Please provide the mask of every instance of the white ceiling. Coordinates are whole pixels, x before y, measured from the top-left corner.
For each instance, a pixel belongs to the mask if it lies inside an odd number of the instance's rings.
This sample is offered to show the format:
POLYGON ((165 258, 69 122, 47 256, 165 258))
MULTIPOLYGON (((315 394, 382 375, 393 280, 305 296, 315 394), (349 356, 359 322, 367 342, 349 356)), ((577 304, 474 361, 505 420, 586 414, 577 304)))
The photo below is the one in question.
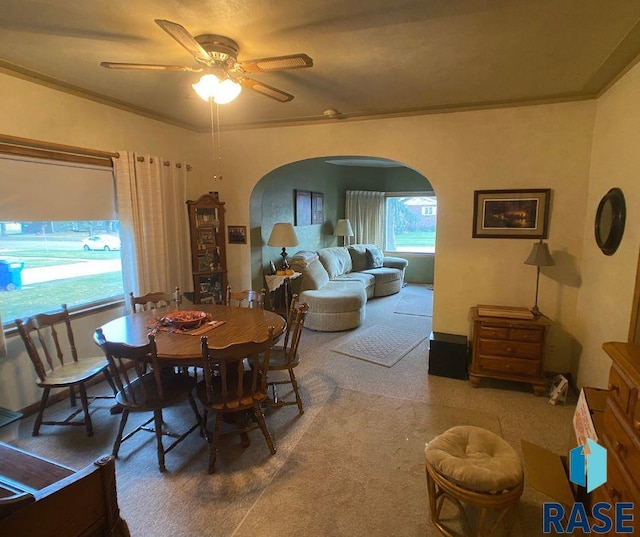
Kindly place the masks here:
POLYGON ((417 113, 454 109, 593 98, 634 62, 640 51, 640 0, 145 0, 2 0, 0 8, 0 71, 26 76, 152 117, 200 131, 210 130, 210 109, 190 87, 201 75, 187 72, 111 70, 100 67, 100 61, 173 64, 195 67, 197 62, 153 21, 158 18, 180 23, 194 36, 209 33, 225 35, 240 44, 239 61, 302 52, 314 58, 313 68, 250 75, 254 78, 295 95, 295 100, 283 104, 246 89, 235 102, 219 107, 222 128, 234 128, 417 113))

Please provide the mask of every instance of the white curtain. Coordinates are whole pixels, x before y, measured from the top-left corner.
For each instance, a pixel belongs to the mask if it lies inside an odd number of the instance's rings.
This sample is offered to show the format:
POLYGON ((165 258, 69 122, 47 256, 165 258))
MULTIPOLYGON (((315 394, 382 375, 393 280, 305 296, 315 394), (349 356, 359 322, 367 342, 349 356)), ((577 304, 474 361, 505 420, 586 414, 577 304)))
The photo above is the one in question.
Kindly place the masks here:
POLYGON ((191 288, 189 276, 190 264, 188 229, 188 219, 186 207, 186 164, 179 166, 171 160, 165 164, 161 158, 121 151, 118 158, 113 158, 116 181, 116 194, 122 246, 123 280, 126 295, 131 291, 136 295, 157 291, 171 292, 177 285, 183 290, 191 288))
POLYGON ((361 244, 376 244, 383 248, 384 242, 384 222, 385 196, 384 192, 364 191, 346 191, 346 198, 345 217, 349 219, 352 225, 354 235, 348 243, 361 244))

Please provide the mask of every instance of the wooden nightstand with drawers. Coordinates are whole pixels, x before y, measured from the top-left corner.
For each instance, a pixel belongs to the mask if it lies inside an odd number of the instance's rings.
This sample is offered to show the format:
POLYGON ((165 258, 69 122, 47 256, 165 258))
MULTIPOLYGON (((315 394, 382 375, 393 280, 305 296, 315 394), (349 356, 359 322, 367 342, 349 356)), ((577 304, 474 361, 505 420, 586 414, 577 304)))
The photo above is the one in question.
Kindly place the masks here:
POLYGON ((535 395, 541 396, 545 394, 548 382, 543 373, 543 365, 545 345, 548 329, 551 323, 546 317, 540 316, 530 319, 522 319, 503 317, 485 316, 478 314, 478 307, 471 307, 472 331, 472 359, 469 371, 469 376, 472 386, 477 387, 482 377, 504 379, 528 383, 532 385, 535 395))
POLYGON ((592 505, 597 502, 615 503, 620 502, 633 502, 635 506, 634 528, 636 533, 640 532, 640 521, 637 514, 640 501, 640 345, 620 342, 608 342, 603 344, 603 348, 613 361, 609 377, 607 401, 604 414, 604 425, 600 441, 607 450, 607 483, 593 491, 592 505))

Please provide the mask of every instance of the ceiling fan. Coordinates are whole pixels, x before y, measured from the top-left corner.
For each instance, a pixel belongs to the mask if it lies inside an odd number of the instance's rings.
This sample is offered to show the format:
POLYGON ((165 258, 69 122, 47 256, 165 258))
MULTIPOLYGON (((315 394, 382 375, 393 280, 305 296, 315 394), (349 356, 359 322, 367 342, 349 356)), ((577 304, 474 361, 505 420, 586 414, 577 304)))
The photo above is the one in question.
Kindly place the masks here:
POLYGON ((239 50, 237 43, 231 39, 224 36, 213 34, 205 34, 193 37, 182 25, 167 20, 158 19, 154 21, 183 47, 187 50, 202 67, 189 67, 173 65, 101 62, 101 66, 113 69, 161 70, 169 71, 206 72, 214 75, 221 81, 229 79, 239 84, 244 88, 250 89, 279 102, 287 102, 292 100, 295 96, 259 81, 245 76, 246 73, 255 73, 311 67, 314 65, 312 58, 302 53, 251 60, 238 61, 237 57, 239 50))

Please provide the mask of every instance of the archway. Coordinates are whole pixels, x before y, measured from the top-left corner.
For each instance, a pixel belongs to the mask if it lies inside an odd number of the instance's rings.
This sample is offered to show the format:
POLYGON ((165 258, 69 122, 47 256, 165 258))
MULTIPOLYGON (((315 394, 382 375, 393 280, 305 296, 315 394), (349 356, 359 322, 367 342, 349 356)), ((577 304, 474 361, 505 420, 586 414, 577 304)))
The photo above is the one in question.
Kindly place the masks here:
MULTIPOLYGON (((299 243, 290 253, 300 250, 314 250, 339 244, 332 232, 337 219, 344 217, 345 191, 350 190, 374 190, 388 192, 424 192, 433 191, 432 185, 424 175, 399 162, 370 156, 338 156, 334 155, 301 160, 278 167, 265 175, 255 186, 250 198, 251 275, 253 288, 258 289, 264 286, 263 276, 271 260, 275 261, 279 259, 280 250, 266 245, 273 224, 280 221, 293 223, 294 191, 298 189, 322 193, 324 198, 324 224, 296 227, 299 243)), ((410 259, 409 281, 413 280, 417 283, 433 283, 434 254, 406 254, 410 259)))

